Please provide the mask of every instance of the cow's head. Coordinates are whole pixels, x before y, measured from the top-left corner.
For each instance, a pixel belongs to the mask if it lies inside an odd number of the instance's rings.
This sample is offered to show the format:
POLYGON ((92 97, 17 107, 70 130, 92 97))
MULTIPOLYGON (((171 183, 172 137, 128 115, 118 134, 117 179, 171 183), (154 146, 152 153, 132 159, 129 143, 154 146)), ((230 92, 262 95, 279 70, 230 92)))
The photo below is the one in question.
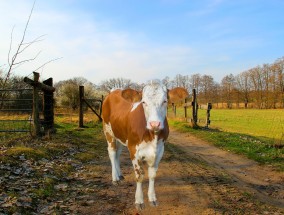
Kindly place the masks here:
POLYGON ((166 117, 167 109, 167 90, 165 86, 159 82, 155 81, 146 85, 143 89, 142 94, 142 99, 141 101, 143 105, 146 120, 147 126, 146 124, 147 129, 151 130, 157 133, 164 128, 164 122, 166 117))
POLYGON ((154 131, 155 133, 159 133, 159 131, 163 129, 167 111, 167 106, 168 100, 172 102, 175 98, 179 98, 184 95, 180 93, 180 91, 186 95, 187 98, 188 94, 186 89, 180 88, 175 88, 171 90, 167 90, 167 88, 159 81, 153 81, 146 85, 143 89, 142 93, 132 89, 127 89, 122 91, 122 97, 129 102, 133 103, 133 110, 142 103, 144 111, 146 121, 146 125, 147 129, 154 131))

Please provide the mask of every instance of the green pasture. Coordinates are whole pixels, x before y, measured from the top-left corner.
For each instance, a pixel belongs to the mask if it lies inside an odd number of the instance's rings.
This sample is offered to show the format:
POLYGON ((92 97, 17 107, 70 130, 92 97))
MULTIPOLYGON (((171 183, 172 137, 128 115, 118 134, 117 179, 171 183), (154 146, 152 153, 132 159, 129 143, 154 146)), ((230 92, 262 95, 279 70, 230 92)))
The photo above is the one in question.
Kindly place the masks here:
MULTIPOLYGON (((221 131, 246 134, 258 137, 265 137, 273 139, 276 142, 284 142, 284 110, 282 109, 225 109, 212 109, 210 116, 211 123, 209 127, 213 129, 217 129, 221 131)), ((206 110, 198 109, 198 116, 200 120, 199 125, 203 126, 205 123, 206 110)), ((184 108, 177 108, 177 117, 181 119, 184 115, 184 108)), ((191 117, 191 109, 188 109, 188 116, 191 117)))

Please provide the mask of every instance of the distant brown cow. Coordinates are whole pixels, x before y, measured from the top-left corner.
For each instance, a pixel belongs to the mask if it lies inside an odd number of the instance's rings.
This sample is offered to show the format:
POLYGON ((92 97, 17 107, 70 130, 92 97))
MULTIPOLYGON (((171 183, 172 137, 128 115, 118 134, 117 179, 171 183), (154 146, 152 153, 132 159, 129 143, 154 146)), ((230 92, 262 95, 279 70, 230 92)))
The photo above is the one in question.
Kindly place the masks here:
POLYGON ((169 102, 171 104, 176 104, 180 102, 184 102, 185 98, 188 98, 189 96, 189 94, 185 88, 180 87, 176 87, 169 91, 169 99, 170 97, 169 102))

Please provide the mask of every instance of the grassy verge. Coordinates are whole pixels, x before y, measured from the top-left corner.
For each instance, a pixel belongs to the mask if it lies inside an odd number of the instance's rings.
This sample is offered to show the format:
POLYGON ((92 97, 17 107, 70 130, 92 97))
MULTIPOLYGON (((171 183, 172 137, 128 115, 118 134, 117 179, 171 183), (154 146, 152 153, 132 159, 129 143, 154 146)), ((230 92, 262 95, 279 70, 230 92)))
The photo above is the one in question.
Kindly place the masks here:
POLYGON ((261 164, 265 164, 272 165, 276 169, 280 171, 284 171, 284 147, 281 145, 275 144, 275 141, 273 139, 265 137, 255 137, 250 135, 232 132, 225 132, 214 129, 192 129, 188 123, 173 120, 169 120, 169 125, 177 129, 182 132, 187 132, 213 144, 218 147, 231 151, 235 153, 244 155, 250 159, 255 160, 261 164))

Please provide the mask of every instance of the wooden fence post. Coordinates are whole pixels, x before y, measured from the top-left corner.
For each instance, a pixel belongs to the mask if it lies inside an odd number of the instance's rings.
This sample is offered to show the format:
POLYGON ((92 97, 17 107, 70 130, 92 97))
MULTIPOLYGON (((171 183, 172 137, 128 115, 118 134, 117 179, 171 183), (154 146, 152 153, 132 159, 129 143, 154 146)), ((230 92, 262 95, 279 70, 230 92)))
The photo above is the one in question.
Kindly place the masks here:
POLYGON ((212 108, 212 104, 211 103, 207 103, 206 118, 206 123, 205 128, 208 128, 210 124, 210 112, 212 108))
MULTIPOLYGON (((38 137, 40 136, 40 127, 39 110, 39 99, 38 88, 35 84, 35 86, 33 86, 33 119, 34 131, 34 135, 38 137)), ((39 79, 39 73, 33 72, 34 76, 34 83, 38 83, 39 79)))
POLYGON ((198 117, 197 118, 198 114, 198 106, 196 96, 196 91, 197 90, 193 89, 192 94, 192 121, 191 119, 192 127, 194 128, 198 127, 197 123, 198 117))
POLYGON ((104 96, 102 94, 101 99, 100 111, 99 115, 100 113, 100 117, 102 114, 102 104, 104 100, 104 96))
POLYGON ((33 88, 33 117, 34 135, 38 137, 41 136, 41 125, 39 113, 40 112, 39 107, 39 90, 40 90, 44 92, 44 110, 48 111, 44 114, 44 126, 47 122, 49 129, 54 127, 54 114, 53 107, 54 109, 53 100, 53 93, 55 89, 52 85, 52 79, 45 80, 47 84, 41 83, 39 81, 39 73, 33 72, 34 76, 34 79, 32 80, 27 77, 24 78, 24 82, 32 86, 33 88), (50 122, 45 121, 46 119, 50 122))
POLYGON ((84 92, 84 86, 79 86, 79 127, 82 128, 84 127, 83 120, 84 122, 83 118, 84 114, 83 113, 83 108, 84 92))
MULTIPOLYGON (((54 127, 54 97, 53 92, 48 91, 44 90, 43 102, 43 106, 44 124, 44 129, 45 133, 52 132, 52 133, 55 132, 54 127)), ((43 80, 43 84, 53 87, 53 80, 54 79, 50 78, 44 81, 43 80)))
POLYGON ((187 122, 187 98, 185 98, 184 112, 185 121, 187 122))

